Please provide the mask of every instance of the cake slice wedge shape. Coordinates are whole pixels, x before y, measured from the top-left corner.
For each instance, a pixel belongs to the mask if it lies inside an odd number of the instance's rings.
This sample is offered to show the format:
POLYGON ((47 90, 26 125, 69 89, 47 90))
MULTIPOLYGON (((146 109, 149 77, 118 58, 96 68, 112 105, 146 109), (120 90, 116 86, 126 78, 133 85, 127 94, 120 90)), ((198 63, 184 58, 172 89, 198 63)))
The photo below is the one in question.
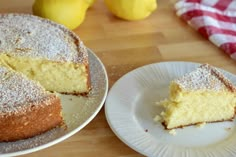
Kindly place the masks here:
POLYGON ((188 73, 181 77, 174 80, 170 83, 169 99, 161 103, 165 110, 161 113, 163 124, 166 129, 180 128, 185 126, 204 123, 226 121, 231 120, 235 117, 236 95, 236 89, 232 82, 228 79, 216 68, 208 64, 203 64, 193 71, 188 73))
POLYGON ((62 107, 61 106, 60 100, 56 95, 46 91, 41 85, 34 81, 30 80, 20 73, 10 70, 4 67, 0 67, 0 141, 14 141, 29 138, 47 131, 58 126, 61 126, 63 123, 61 112, 62 107))

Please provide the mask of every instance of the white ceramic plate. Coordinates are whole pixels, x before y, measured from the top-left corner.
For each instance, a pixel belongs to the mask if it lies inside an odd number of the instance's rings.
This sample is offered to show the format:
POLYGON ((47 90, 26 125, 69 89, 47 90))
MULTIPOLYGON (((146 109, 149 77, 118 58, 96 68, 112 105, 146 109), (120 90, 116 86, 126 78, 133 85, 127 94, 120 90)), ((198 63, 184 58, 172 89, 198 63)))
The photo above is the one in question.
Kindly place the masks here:
POLYGON ((87 97, 80 96, 60 95, 62 103, 63 113, 63 118, 68 128, 65 130, 61 128, 57 128, 35 137, 29 139, 12 142, 4 142, 0 143, 0 156, 13 156, 25 154, 29 153, 46 148, 64 140, 77 132, 87 125, 97 114, 102 107, 104 103, 107 94, 108 88, 108 80, 106 71, 103 64, 99 59, 92 51, 88 49, 88 52, 90 65, 91 81, 92 89, 87 97))
MULTIPOLYGON (((230 122, 223 122, 207 124, 202 128, 198 128, 195 126, 186 127, 183 129, 176 129, 177 134, 174 136, 167 132, 160 123, 155 123, 153 119, 157 113, 158 114, 163 110, 155 105, 156 102, 168 97, 168 90, 169 82, 174 79, 181 76, 186 73, 191 71, 196 68, 200 64, 185 62, 162 62, 164 63, 153 64, 142 67, 130 72, 117 81, 111 89, 108 95, 105 106, 105 111, 107 120, 111 128, 118 137, 126 144, 138 152, 146 156, 161 157, 223 157, 221 156, 228 157, 236 156, 236 129, 235 131, 236 121, 230 122)), ((221 70, 235 85, 236 82, 236 76, 225 71, 221 70)))

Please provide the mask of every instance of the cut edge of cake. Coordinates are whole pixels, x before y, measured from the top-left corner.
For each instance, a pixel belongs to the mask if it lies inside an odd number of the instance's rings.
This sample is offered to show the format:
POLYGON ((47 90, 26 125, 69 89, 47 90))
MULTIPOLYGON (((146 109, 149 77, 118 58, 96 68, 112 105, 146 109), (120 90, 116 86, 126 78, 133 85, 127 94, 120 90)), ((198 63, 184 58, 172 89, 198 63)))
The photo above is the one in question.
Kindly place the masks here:
MULTIPOLYGON (((87 49, 79 37, 73 32, 62 25, 56 23, 50 20, 33 15, 27 14, 7 13, 9 14, 0 14, 0 21, 1 25, 0 34, 0 49, 1 61, 2 65, 23 73, 29 77, 41 83, 40 78, 42 77, 31 76, 31 74, 40 73, 40 64, 39 66, 39 70, 30 69, 30 66, 23 68, 17 69, 18 64, 14 65, 14 60, 8 59, 11 58, 18 60, 27 59, 33 62, 43 60, 57 64, 60 66, 58 73, 64 64, 70 67, 67 71, 71 73, 75 72, 77 73, 67 79, 65 78, 67 82, 73 81, 76 82, 66 85, 65 91, 60 88, 60 91, 57 91, 57 83, 58 81, 54 81, 55 78, 51 79, 49 83, 44 84, 45 88, 50 91, 55 91, 64 94, 83 95, 87 95, 91 89, 91 82, 89 65, 89 61, 87 49), (76 81, 80 76, 84 76, 83 80, 76 81), (81 85, 82 86, 77 89, 76 87, 81 85), (5 54, 7 57, 3 58, 5 54), (52 86, 49 84, 56 84, 52 86), (30 71, 25 73, 24 71, 30 71), (82 91, 79 89, 83 89, 82 91)), ((62 75, 61 75, 56 78, 59 79, 62 75)))

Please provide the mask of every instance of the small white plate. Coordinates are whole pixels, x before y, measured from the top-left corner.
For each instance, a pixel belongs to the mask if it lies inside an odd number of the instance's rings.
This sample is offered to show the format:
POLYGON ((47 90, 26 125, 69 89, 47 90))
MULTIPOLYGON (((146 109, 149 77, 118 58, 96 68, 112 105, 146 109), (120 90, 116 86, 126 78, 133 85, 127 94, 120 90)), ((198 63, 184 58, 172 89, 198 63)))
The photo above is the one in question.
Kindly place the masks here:
POLYGON ((102 107, 106 98, 108 89, 108 79, 106 71, 104 66, 100 60, 92 51, 88 49, 89 61, 90 65, 91 83, 92 88, 90 92, 87 97, 81 96, 64 95, 60 95, 63 111, 62 109, 63 114, 63 118, 66 124, 67 128, 65 131, 64 128, 56 128, 49 131, 43 134, 25 140, 21 140, 14 142, 0 142, 0 156, 13 156, 25 154, 40 150, 46 148, 55 144, 62 141, 71 136, 83 128, 95 117, 102 107))
MULTIPOLYGON (((109 124, 114 133, 126 144, 138 152, 146 156, 175 157, 222 157, 222 156, 226 157, 236 156, 236 133, 235 131, 236 121, 230 122, 223 122, 206 124, 203 128, 198 128, 195 126, 190 126, 183 129, 176 129, 177 134, 174 136, 168 133, 160 123, 154 123, 153 118, 163 110, 161 108, 156 106, 155 103, 168 97, 168 88, 170 81, 182 75, 195 69, 200 64, 185 62, 162 62, 164 63, 153 64, 142 67, 130 72, 117 81, 111 89, 106 100, 105 109, 106 117, 109 124)), ((234 83, 236 83, 236 76, 223 70, 220 70, 234 83)))

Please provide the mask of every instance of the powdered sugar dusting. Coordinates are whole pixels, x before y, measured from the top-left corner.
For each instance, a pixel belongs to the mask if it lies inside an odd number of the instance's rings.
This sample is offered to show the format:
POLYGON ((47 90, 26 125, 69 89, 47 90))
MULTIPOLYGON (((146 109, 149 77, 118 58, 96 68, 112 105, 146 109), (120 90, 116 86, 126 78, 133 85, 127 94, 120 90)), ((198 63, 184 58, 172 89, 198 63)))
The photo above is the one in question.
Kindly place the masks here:
POLYGON ((224 89, 228 89, 232 91, 236 91, 235 87, 233 85, 228 79, 224 77, 222 73, 215 68, 209 65, 209 64, 206 64, 202 65, 198 68, 196 70, 184 75, 184 76, 180 78, 175 80, 176 83, 179 84, 182 89, 189 90, 213 90, 218 91, 224 89))
POLYGON ((39 105, 41 101, 47 98, 48 93, 39 85, 27 79, 27 78, 20 74, 2 67, 0 67, 0 116, 2 116, 20 112, 24 112, 25 110, 29 108, 32 103, 35 105, 39 105))
POLYGON ((22 56, 47 59, 54 61, 63 62, 68 61, 77 63, 80 62, 87 62, 87 52, 85 47, 81 40, 74 33, 67 29, 63 26, 42 18, 31 15, 23 14, 2 14, 0 17, 0 53, 5 53, 16 56, 22 56))

